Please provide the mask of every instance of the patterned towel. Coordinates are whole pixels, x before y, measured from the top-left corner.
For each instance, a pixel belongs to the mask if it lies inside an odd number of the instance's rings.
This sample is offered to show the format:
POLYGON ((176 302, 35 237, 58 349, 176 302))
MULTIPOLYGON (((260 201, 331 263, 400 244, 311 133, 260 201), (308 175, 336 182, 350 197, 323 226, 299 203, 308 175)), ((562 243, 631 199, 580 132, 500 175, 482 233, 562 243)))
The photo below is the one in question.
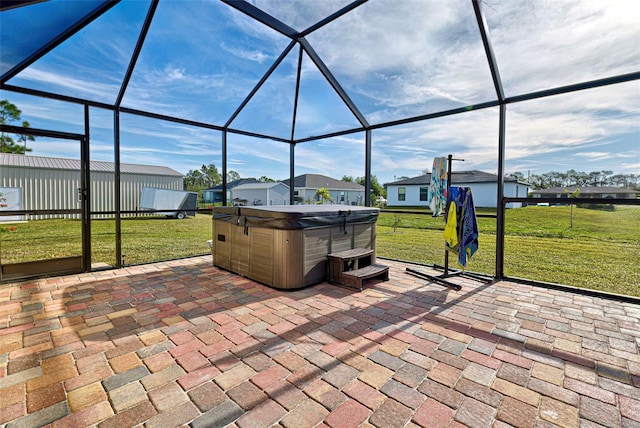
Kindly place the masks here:
POLYGON ((447 201, 447 190, 448 186, 447 179, 447 158, 443 157, 438 157, 433 159, 433 165, 428 194, 429 205, 434 217, 438 216, 445 213, 447 201))

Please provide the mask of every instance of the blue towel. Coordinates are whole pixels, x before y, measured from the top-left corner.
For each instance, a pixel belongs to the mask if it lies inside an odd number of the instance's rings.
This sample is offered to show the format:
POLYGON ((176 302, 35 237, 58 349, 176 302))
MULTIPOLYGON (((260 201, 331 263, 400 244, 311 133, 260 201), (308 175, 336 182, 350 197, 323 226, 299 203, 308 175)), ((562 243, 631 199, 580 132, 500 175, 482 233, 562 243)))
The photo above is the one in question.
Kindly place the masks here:
POLYGON ((471 188, 460 188, 459 200, 461 200, 461 214, 459 218, 459 226, 458 260, 461 266, 465 268, 468 261, 478 249, 478 238, 479 234, 471 188))
MULTIPOLYGON (((457 244, 452 246, 445 242, 446 249, 456 254, 458 259, 458 263, 464 268, 466 268, 468 261, 479 248, 478 239, 479 234, 471 189, 467 187, 450 186, 449 190, 448 199, 448 204, 455 204, 455 216, 456 222, 457 244)), ((450 217, 446 214, 445 221, 450 217)))

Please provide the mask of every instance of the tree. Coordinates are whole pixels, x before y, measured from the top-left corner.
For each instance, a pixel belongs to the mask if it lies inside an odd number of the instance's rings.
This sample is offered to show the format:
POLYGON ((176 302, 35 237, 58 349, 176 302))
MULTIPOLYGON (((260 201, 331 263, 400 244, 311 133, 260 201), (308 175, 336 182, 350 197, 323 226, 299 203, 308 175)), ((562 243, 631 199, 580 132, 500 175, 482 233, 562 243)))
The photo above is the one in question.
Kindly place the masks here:
POLYGON ((209 164, 208 166, 202 165, 201 170, 206 187, 213 187, 221 183, 221 178, 220 174, 218 170, 214 164, 209 164))
MULTIPOLYGON (((31 135, 25 134, 22 134, 18 135, 18 140, 21 145, 23 148, 22 152, 19 154, 25 154, 25 152, 31 152, 32 150, 31 148, 27 148, 27 141, 35 141, 35 137, 31 135)), ((30 126, 29 122, 27 121, 23 121, 22 123, 22 127, 25 128, 29 128, 30 126)))
POLYGON ((601 171, 600 172, 600 186, 605 186, 610 185, 609 178, 607 177, 613 175, 613 171, 607 170, 603 170, 601 171))
POLYGON ((341 181, 346 182, 352 183, 354 180, 352 176, 350 176, 344 175, 341 180, 341 181))
POLYGON ((228 183, 239 180, 242 178, 238 172, 231 170, 230 169, 227 173, 227 183, 228 183))
POLYGON ((620 174, 616 174, 609 177, 609 184, 614 185, 612 186, 626 188, 628 187, 629 178, 628 175, 620 174))
POLYGON ((201 190, 205 188, 203 179, 202 174, 199 170, 191 170, 183 177, 183 186, 185 190, 190 191, 197 191, 201 190))
MULTIPOLYGON (((570 193, 566 190, 565 193, 567 193, 568 198, 579 198, 580 196, 580 190, 576 189, 574 192, 570 193)), ((574 227, 573 226, 573 204, 570 204, 570 228, 574 227)))
MULTIPOLYGON (((27 141, 36 141, 34 136, 27 134, 18 134, 16 135, 18 143, 10 136, 2 132, 0 139, 0 152, 5 153, 24 154, 33 150, 25 145, 27 141)), ((18 107, 7 100, 0 100, 0 124, 7 125, 11 124, 13 122, 21 122, 21 111, 18 107)), ((28 129, 30 125, 28 121, 22 121, 21 126, 28 129)))
MULTIPOLYGON (((371 175, 371 189, 372 197, 374 198, 378 196, 382 196, 382 197, 386 198, 386 189, 379 183, 377 178, 375 175, 371 175)), ((366 181, 366 177, 357 177, 356 180, 357 183, 363 186, 365 186, 366 181)))
POLYGON ((331 201, 331 195, 329 189, 325 187, 316 190, 315 194, 315 198, 319 203, 322 202, 331 201))
POLYGON ((207 188, 213 187, 221 183, 221 177, 216 166, 212 163, 207 166, 203 164, 200 170, 190 170, 183 179, 184 190, 199 192, 207 188))
POLYGON ((266 176, 261 176, 258 180, 259 182, 268 183, 274 182, 277 181, 273 179, 266 176))
POLYGON ((517 171, 506 175, 506 177, 516 179, 514 180, 521 181, 525 181, 525 177, 524 176, 521 172, 517 171))

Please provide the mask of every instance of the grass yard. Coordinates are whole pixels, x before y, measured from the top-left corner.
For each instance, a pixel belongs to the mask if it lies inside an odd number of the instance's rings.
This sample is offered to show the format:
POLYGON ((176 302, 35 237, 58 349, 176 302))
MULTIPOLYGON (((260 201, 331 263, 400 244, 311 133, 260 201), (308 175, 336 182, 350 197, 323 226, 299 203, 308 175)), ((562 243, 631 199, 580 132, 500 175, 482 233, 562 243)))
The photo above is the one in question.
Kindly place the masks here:
MULTIPOLYGON (((123 218, 121 222, 122 234, 122 248, 123 262, 128 265, 138 264, 205 254, 210 252, 205 242, 211 238, 211 214, 198 214, 195 216, 180 220, 158 216, 123 218)), ((63 257, 82 254, 81 229, 80 220, 70 219, 50 219, 0 226, 4 230, 1 237, 0 252, 2 263, 12 263, 63 257)), ((115 219, 98 219, 91 221, 92 245, 92 263, 105 263, 112 266, 116 264, 115 255, 115 219)))
MULTIPOLYGON (((505 249, 504 270, 506 275, 510 276, 563 284, 640 297, 640 206, 617 206, 615 212, 565 206, 531 207, 507 210, 505 221, 505 249)), ((377 254, 382 257, 428 264, 444 264, 443 219, 420 214, 400 214, 382 211, 378 223, 377 254)), ((466 268, 472 271, 494 275, 495 271, 496 220, 492 218, 478 218, 478 226, 480 231, 479 250, 472 258, 466 268)), ((450 267, 458 268, 454 255, 449 255, 450 267)))
MULTIPOLYGON (((504 268, 506 275, 636 296, 640 296, 640 206, 618 206, 615 211, 602 211, 568 206, 546 207, 531 207, 507 210, 505 222, 506 231, 504 268)), ((211 238, 211 214, 199 214, 183 220, 168 219, 160 216, 128 218, 121 220, 123 264, 131 265, 204 254, 210 252, 205 242, 211 238)), ((378 223, 377 252, 381 257, 428 264, 444 264, 443 219, 423 214, 401 214, 382 210, 378 223)), ((0 257, 3 264, 55 258, 81 254, 80 220, 52 219, 1 226, 0 257)), ((467 268, 471 271, 493 275, 495 269, 496 219, 478 217, 480 249, 470 261, 467 268)), ((99 219, 91 221, 92 235, 92 262, 115 266, 115 220, 99 219)), ((457 268, 455 256, 450 254, 450 267, 457 268)), ((478 213, 492 213, 480 209, 478 213)))

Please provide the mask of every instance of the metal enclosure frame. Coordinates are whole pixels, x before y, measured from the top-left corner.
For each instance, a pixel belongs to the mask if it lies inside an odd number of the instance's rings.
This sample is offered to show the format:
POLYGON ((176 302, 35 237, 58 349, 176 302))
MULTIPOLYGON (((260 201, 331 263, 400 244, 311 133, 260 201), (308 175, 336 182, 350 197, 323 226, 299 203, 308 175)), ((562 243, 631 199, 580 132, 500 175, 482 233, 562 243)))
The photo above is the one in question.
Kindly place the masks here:
MULTIPOLYGON (((355 0, 343 8, 306 29, 299 32, 244 0, 222 0, 224 3, 290 39, 290 43, 231 115, 224 125, 216 125, 129 108, 122 107, 121 103, 160 0, 151 0, 150 5, 128 68, 114 104, 108 104, 6 84, 8 80, 76 33, 119 2, 119 0, 105 1, 76 23, 0 77, 0 89, 82 105, 85 112, 85 132, 84 139, 88 158, 89 132, 89 106, 113 111, 114 121, 114 146, 116 167, 115 178, 115 194, 119 195, 120 173, 119 167, 120 151, 120 113, 127 113, 221 132, 223 195, 227 190, 227 135, 232 133, 281 142, 290 145, 289 181, 293 182, 295 166, 295 146, 302 143, 361 132, 365 132, 365 205, 370 207, 372 138, 375 130, 499 106, 499 132, 497 144, 498 174, 498 199, 495 277, 501 280, 504 276, 504 222, 505 206, 507 202, 532 202, 526 198, 505 198, 503 193, 506 134, 506 109, 509 104, 632 81, 640 80, 640 71, 509 97, 505 95, 497 61, 492 46, 481 0, 469 0, 473 8, 496 95, 496 99, 472 105, 375 124, 370 124, 307 40, 306 36, 367 2, 367 0, 355 0), (231 123, 244 108, 278 66, 297 44, 299 48, 298 75, 294 105, 297 107, 302 53, 306 53, 333 89, 360 123, 359 127, 296 140, 294 136, 296 116, 296 107, 292 117, 291 137, 287 139, 232 128, 231 123)), ((121 233, 119 197, 116 197, 116 261, 121 267, 121 233)), ((6 1, 1 5, 0 10, 18 7, 32 2, 22 2, 6 1)), ((605 203, 608 201, 593 199, 591 203, 605 203)), ((90 269, 90 264, 85 263, 86 270, 90 269)))
MULTIPOLYGON (((40 274, 49 273, 72 273, 87 272, 91 270, 91 257, 90 184, 90 166, 88 136, 88 128, 85 128, 85 134, 80 134, 22 127, 0 124, 0 131, 15 134, 25 133, 35 136, 53 138, 70 141, 77 141, 80 145, 80 188, 78 194, 81 204, 79 209, 63 209, 14 210, 10 213, 22 215, 79 214, 81 219, 81 238, 82 252, 80 256, 80 265, 77 264, 77 257, 71 257, 18 263, 9 276, 9 279, 25 277, 29 275, 23 275, 24 270, 34 270, 40 274)), ((4 280, 6 275, 3 274, 5 266, 0 265, 0 280, 4 280)), ((88 108, 85 112, 85 125, 89 124, 88 108)))

